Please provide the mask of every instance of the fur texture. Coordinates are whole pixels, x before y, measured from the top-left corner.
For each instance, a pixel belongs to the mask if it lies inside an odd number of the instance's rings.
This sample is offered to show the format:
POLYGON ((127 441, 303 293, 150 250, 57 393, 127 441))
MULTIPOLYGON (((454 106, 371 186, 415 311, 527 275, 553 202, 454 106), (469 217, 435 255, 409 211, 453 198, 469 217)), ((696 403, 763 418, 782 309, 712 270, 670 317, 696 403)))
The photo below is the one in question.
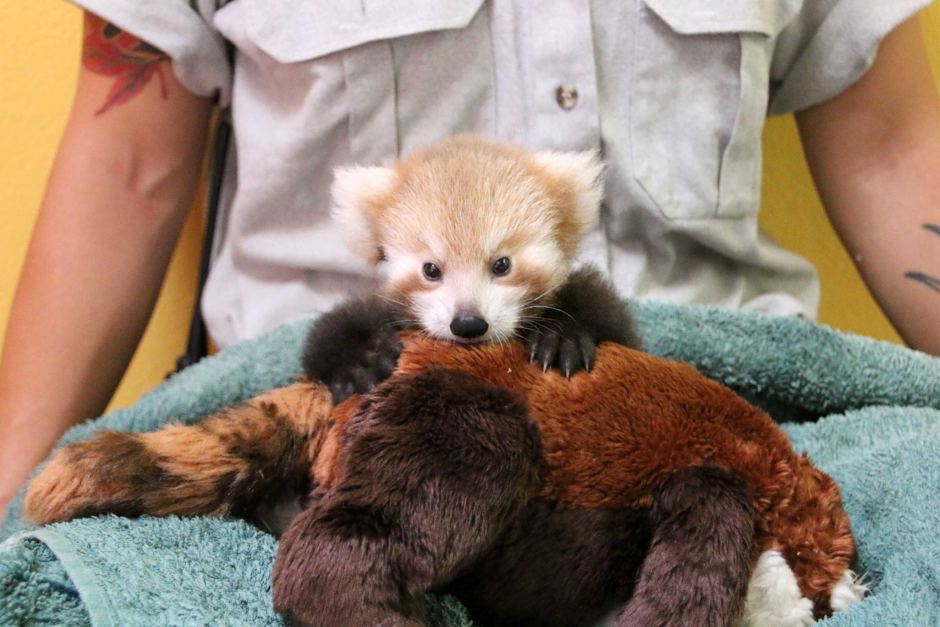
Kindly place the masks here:
POLYGON ((423 619, 423 593, 445 585, 494 543, 537 487, 543 462, 536 431, 518 397, 460 373, 436 369, 395 379, 365 399, 359 411, 347 422, 332 484, 313 493, 312 506, 299 517, 280 541, 274 577, 275 608, 308 625, 351 625, 420 624, 423 619))
POLYGON ((416 372, 432 366, 458 369, 521 395, 539 427, 550 471, 543 496, 582 507, 609 508, 649 507, 653 496, 671 476, 691 467, 713 466, 741 478, 749 489, 755 514, 755 547, 761 551, 777 547, 795 573, 803 595, 811 600, 817 617, 828 614, 831 591, 855 559, 854 542, 835 482, 792 449, 787 438, 771 418, 723 386, 705 378, 687 364, 665 360, 611 344, 602 345, 595 369, 567 380, 530 366, 521 347, 515 346, 442 351, 435 341, 413 337, 399 361, 399 372, 416 372))
MULTIPOLYGON (((303 365, 306 376, 329 385, 335 403, 339 403, 353 394, 367 392, 391 375, 402 348, 398 332, 415 326, 398 304, 377 296, 350 301, 323 315, 314 325, 307 339, 303 356, 303 365)), ((612 342, 639 349, 641 343, 635 331, 628 305, 616 293, 612 285, 595 269, 586 267, 573 272, 552 297, 553 307, 533 306, 534 314, 528 318, 528 328, 522 330, 530 359, 545 369, 552 368, 568 375, 593 367, 597 343, 612 342)))
POLYGON ((215 514, 237 511, 277 491, 277 486, 230 480, 253 464, 295 486, 314 485, 309 507, 294 523, 282 540, 274 583, 276 607, 304 624, 380 623, 418 624, 422 616, 421 591, 455 592, 477 619, 488 624, 587 624, 629 599, 617 624, 735 624, 741 617, 749 578, 772 591, 780 587, 766 579, 791 572, 795 586, 775 596, 769 609, 778 615, 806 616, 805 598, 817 618, 844 606, 855 546, 835 483, 795 452, 770 417, 690 367, 609 343, 599 346, 595 368, 567 379, 530 362, 522 345, 449 346, 420 335, 405 336, 396 374, 365 397, 352 397, 329 411, 328 388, 311 384, 272 392, 264 398, 280 410, 265 410, 260 402, 210 418, 214 428, 182 427, 116 440, 112 434, 65 448, 30 488, 26 513, 42 523, 95 512, 215 514), (204 467, 221 466, 226 472, 173 473, 177 480, 165 482, 151 471, 195 463, 194 447, 171 448, 180 429, 215 452, 218 442, 238 442, 250 428, 259 439, 287 426, 289 434, 307 434, 307 445, 291 437, 270 437, 263 447, 225 447, 236 459, 201 456, 204 467), (761 567, 758 555, 778 555, 774 568, 761 567), (76 485, 93 485, 73 498, 76 485), (179 499, 180 493, 200 495, 197 500, 179 499))
POLYGON ((575 271, 552 297, 555 306, 544 310, 525 336, 527 351, 531 360, 541 365, 544 370, 551 367, 569 376, 581 370, 590 370, 593 366, 597 345, 603 342, 610 342, 637 349, 641 348, 641 341, 636 332, 627 305, 618 295, 609 281, 593 268, 586 267, 575 271))
POLYGON ((382 313, 356 305, 347 306, 345 314, 363 314, 347 323, 348 347, 334 324, 332 336, 319 335, 307 371, 332 385, 337 401, 352 392, 365 392, 386 373, 384 354, 377 371, 365 357, 375 342, 360 335, 365 323, 378 323, 377 337, 386 337, 388 318, 443 340, 458 342, 498 342, 525 336, 534 360, 568 374, 590 368, 598 341, 619 341, 638 348, 625 304, 617 298, 613 287, 591 269, 569 275, 581 235, 596 224, 600 209, 602 167, 594 153, 528 153, 517 147, 470 136, 459 136, 424 149, 388 168, 360 167, 338 170, 333 188, 334 218, 342 225, 353 249, 384 272, 382 313), (339 370, 329 370, 326 365, 339 365, 339 370))
MULTIPOLYGON (((802 595, 796 578, 782 555, 774 549, 768 549, 761 554, 753 570, 746 600, 744 619, 741 625, 759 627, 803 627, 813 622, 813 603, 802 595)), ((838 588, 838 583, 833 592, 838 588)))
POLYGON ((171 424, 155 432, 141 434, 105 431, 94 439, 69 445, 59 452, 29 486, 24 505, 25 514, 34 520, 48 523, 104 513, 127 515, 183 515, 248 516, 261 506, 275 502, 286 493, 305 494, 310 483, 311 467, 329 428, 331 404, 328 391, 321 384, 301 383, 260 395, 241 407, 225 410, 193 426, 171 424))
POLYGON ((650 515, 653 536, 650 548, 640 571, 634 594, 617 621, 617 625, 646 625, 653 627, 676 625, 724 625, 739 615, 747 587, 754 537, 753 505, 746 484, 736 475, 708 466, 683 469, 670 477, 654 493, 650 515))
POLYGON ((338 403, 356 393, 364 393, 389 377, 394 370, 402 347, 397 331, 410 326, 402 321, 402 314, 397 306, 376 296, 349 301, 325 314, 318 319, 307 338, 302 358, 304 373, 313 380, 320 381, 329 386, 334 402, 338 403))

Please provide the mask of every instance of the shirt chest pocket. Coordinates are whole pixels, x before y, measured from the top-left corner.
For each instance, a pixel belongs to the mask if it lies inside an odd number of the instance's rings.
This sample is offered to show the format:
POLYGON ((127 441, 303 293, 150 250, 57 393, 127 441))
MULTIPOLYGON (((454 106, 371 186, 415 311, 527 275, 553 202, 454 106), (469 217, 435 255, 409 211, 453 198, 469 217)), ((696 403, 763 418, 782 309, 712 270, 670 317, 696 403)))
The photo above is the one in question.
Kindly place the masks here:
MULTIPOLYGON (((350 158, 359 163, 376 163, 397 157, 448 134, 465 131, 492 134, 495 124, 492 56, 490 29, 483 0, 360 0, 355 2, 328 0, 244 0, 248 38, 280 68, 266 74, 275 82, 280 75, 290 82, 291 70, 305 81, 301 106, 321 108, 321 116, 309 111, 310 125, 348 124, 350 158)), ((267 88, 288 92, 297 86, 274 84, 267 88)))
POLYGON ((780 19, 780 0, 641 0, 638 13, 631 92, 631 146, 636 179, 668 219, 704 219, 741 217, 757 210, 761 168, 760 137, 767 106, 770 44, 775 22, 780 19))

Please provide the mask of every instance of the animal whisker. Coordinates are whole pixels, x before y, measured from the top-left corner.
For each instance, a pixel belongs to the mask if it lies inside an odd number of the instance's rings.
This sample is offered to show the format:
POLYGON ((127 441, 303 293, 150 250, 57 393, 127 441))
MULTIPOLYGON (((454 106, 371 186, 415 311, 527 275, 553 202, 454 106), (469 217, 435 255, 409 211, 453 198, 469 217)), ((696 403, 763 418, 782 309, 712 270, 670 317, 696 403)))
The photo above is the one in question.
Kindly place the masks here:
POLYGON ((571 319, 573 321, 577 320, 569 313, 557 307, 546 305, 529 305, 525 308, 540 309, 557 312, 563 314, 571 319))

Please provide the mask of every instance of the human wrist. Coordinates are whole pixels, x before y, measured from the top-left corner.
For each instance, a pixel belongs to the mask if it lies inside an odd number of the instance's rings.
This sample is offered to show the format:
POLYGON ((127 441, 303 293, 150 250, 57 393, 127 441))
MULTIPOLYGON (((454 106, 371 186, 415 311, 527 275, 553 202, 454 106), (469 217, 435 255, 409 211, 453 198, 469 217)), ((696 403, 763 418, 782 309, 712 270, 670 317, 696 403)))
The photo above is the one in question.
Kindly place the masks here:
POLYGON ((4 470, 0 475, 0 508, 15 497, 20 488, 28 479, 33 470, 48 454, 57 439, 56 433, 38 429, 30 429, 27 422, 8 417, 0 420, 0 461, 4 470))

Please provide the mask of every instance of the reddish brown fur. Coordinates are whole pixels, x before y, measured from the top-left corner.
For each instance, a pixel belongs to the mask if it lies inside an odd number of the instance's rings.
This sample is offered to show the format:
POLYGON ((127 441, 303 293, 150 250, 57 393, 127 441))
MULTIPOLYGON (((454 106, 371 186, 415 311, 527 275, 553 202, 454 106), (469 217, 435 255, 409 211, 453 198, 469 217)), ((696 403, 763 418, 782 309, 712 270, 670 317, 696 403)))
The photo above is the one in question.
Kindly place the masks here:
POLYGON ((24 516, 38 523, 49 523, 102 512, 162 515, 229 515, 242 504, 233 501, 223 487, 239 481, 256 482, 259 468, 252 464, 260 460, 264 471, 281 470, 276 476, 268 476, 266 485, 281 482, 288 486, 293 478, 308 474, 316 452, 322 450, 332 407, 329 391, 318 383, 299 383, 259 395, 243 406, 222 411, 195 425, 171 424, 155 432, 139 434, 105 431, 94 439, 73 444, 65 447, 29 485, 24 504, 24 516), (302 445, 295 459, 286 458, 284 451, 302 445))
POLYGON ((398 373, 418 372, 435 365, 464 371, 523 396, 533 420, 539 425, 551 473, 542 496, 555 496, 573 505, 611 509, 649 506, 651 495, 671 476, 684 468, 711 465, 741 476, 750 488, 757 517, 756 539, 759 550, 779 548, 795 572, 804 596, 813 600, 818 615, 828 612, 830 591, 854 559, 854 542, 835 482, 793 451, 788 439, 770 417, 723 386, 700 375, 691 365, 666 360, 609 343, 599 348, 596 368, 568 379, 529 363, 521 347, 514 344, 447 348, 428 338, 412 336, 399 362, 398 373))
MULTIPOLYGON (((416 373, 435 365, 462 371, 522 396, 532 420, 538 424, 549 472, 537 496, 555 498, 570 506, 608 510, 649 507, 656 491, 685 468, 716 467, 744 480, 754 502, 756 548, 780 550, 793 570, 804 595, 813 601, 817 617, 828 612, 830 591, 854 559, 854 543, 836 483, 796 452, 771 418, 724 387, 700 375, 693 367, 611 344, 601 345, 593 371, 576 374, 570 381, 529 363, 521 346, 510 344, 465 347, 446 345, 416 334, 406 339, 397 373, 416 373)), ((106 511, 130 514, 227 514, 235 506, 220 482, 245 474, 247 457, 227 453, 255 444, 250 453, 279 471, 280 481, 289 481, 296 473, 310 475, 325 489, 331 485, 346 424, 358 409, 358 397, 350 398, 329 413, 329 391, 317 384, 299 384, 267 393, 242 408, 222 412, 193 427, 174 426, 146 435, 108 433, 65 448, 28 488, 25 513, 35 521, 46 522, 106 511), (220 474, 214 463, 228 470, 220 474)))

